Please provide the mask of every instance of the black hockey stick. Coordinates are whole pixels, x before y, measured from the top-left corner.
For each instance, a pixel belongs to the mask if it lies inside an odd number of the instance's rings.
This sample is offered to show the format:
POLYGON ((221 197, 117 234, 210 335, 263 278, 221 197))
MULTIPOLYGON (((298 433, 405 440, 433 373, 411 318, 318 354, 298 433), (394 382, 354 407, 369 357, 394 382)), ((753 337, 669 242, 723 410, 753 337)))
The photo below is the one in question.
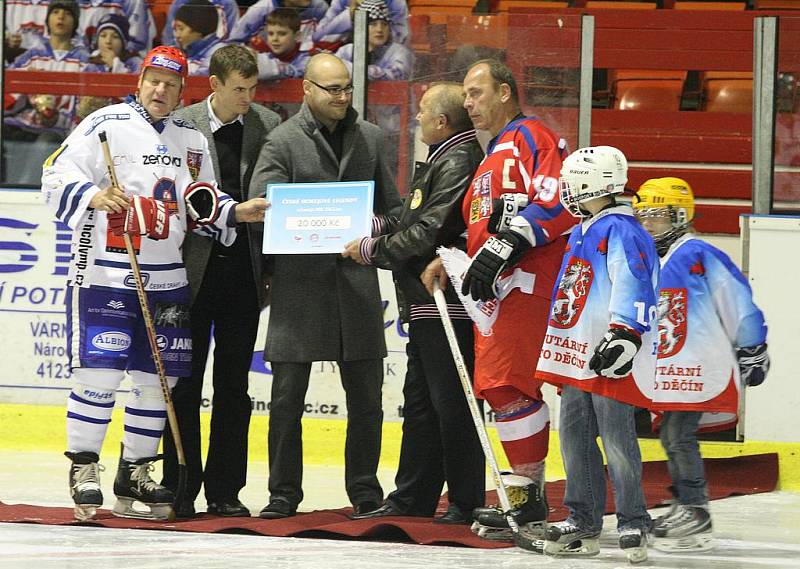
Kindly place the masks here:
MULTIPOLYGON (((124 241, 130 262, 139 301, 152 355, 159 379, 166 407, 168 420, 175 446, 178 464, 178 481, 170 520, 174 519, 178 504, 183 500, 186 493, 187 477, 187 466, 178 423, 164 366, 158 346, 156 332, 135 250, 132 243, 130 235, 123 233, 124 241)), ((112 186, 124 191, 118 182, 105 131, 98 133, 112 186)))
POLYGON ((437 307, 460 380, 482 448, 492 473, 500 504, 505 518, 512 532, 515 545, 532 552, 543 553, 544 540, 529 539, 521 533, 518 525, 512 514, 513 512, 495 455, 479 408, 472 387, 472 383, 456 338, 455 332, 447 310, 446 300, 437 280, 433 283, 434 291, 434 299, 437 307))

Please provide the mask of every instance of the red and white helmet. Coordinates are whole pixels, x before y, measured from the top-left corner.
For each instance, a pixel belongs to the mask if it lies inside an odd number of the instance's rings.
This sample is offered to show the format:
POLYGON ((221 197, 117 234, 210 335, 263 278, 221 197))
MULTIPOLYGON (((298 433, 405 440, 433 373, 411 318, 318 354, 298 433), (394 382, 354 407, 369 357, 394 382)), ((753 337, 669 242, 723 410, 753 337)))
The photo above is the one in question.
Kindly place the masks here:
POLYGON ((163 46, 159 46, 152 49, 147 53, 141 66, 142 75, 147 68, 157 69, 174 73, 178 75, 185 80, 188 75, 188 63, 185 54, 179 49, 175 47, 163 46))

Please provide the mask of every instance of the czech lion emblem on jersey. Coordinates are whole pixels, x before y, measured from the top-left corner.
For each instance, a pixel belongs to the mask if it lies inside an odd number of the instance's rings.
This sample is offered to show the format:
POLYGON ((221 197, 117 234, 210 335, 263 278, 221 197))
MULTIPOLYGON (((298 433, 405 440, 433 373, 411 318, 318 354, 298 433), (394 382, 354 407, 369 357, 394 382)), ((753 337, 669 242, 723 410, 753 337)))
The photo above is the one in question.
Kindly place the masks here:
POLYGON ((187 166, 193 181, 197 181, 199 176, 202 165, 203 156, 202 152, 187 150, 187 166))
POLYGON ((575 257, 571 257, 564 271, 558 286, 552 309, 550 325, 557 328, 564 329, 573 327, 577 322, 585 306, 587 298, 593 279, 593 271, 591 265, 585 260, 575 257))
POLYGON ((688 297, 686 288, 665 288, 660 290, 658 305, 659 334, 658 351, 660 357, 668 357, 678 353, 684 345, 687 334, 687 320, 688 308, 687 301, 688 297))

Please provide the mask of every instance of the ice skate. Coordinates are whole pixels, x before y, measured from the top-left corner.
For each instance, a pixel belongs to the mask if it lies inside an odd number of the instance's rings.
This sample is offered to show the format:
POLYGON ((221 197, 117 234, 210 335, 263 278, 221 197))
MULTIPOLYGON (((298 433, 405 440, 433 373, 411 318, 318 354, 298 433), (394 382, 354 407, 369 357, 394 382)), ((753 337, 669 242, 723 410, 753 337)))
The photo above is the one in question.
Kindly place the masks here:
POLYGON ((117 497, 117 501, 112 511, 115 516, 127 518, 159 520, 168 520, 173 514, 174 495, 169 489, 157 483, 151 478, 149 473, 154 470, 153 462, 162 456, 157 456, 130 461, 120 458, 119 465, 114 485, 114 492, 117 497), (140 503, 146 509, 134 509, 134 502, 140 503))
POLYGON ((65 454, 72 462, 69 474, 69 480, 71 496, 75 504, 74 509, 75 520, 82 521, 94 518, 97 510, 104 503, 100 485, 99 473, 104 470, 103 466, 98 464, 99 457, 96 453, 88 452, 65 452, 65 454))
POLYGON ((629 563, 634 564, 643 562, 647 560, 647 535, 645 530, 634 528, 627 528, 620 531, 619 542, 620 547, 626 555, 629 563))
POLYGON ((599 539, 600 531, 593 531, 582 529, 573 522, 568 520, 548 526, 544 550, 545 554, 556 556, 593 556, 599 554, 599 539))
MULTIPOLYGON (((548 508, 543 487, 535 483, 530 478, 514 475, 504 475, 503 479, 512 509, 511 514, 519 527, 521 534, 529 540, 541 540, 545 537, 548 508)), ((513 535, 503 511, 499 506, 476 508, 473 512, 474 523, 471 528, 473 532, 483 539, 499 541, 513 541, 513 535)))
POLYGON ((702 552, 710 550, 714 547, 711 518, 707 508, 702 506, 679 506, 675 514, 657 525, 654 530, 654 547, 660 551, 669 552, 702 552))

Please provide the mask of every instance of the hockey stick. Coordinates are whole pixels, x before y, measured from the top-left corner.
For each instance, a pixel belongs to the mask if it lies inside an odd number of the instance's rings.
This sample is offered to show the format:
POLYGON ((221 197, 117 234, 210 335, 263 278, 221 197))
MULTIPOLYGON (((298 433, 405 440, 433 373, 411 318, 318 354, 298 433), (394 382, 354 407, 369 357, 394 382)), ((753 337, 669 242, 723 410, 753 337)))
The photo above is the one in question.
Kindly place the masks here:
MULTIPOLYGON (((174 519, 177 508, 185 496, 187 483, 187 466, 178 423, 164 366, 158 346, 154 322, 151 314, 137 257, 129 233, 122 232, 133 275, 150 346, 166 406, 167 416, 175 446, 178 464, 178 481, 170 520, 174 519)), ((112 186, 123 190, 118 182, 105 131, 98 133, 112 186)))
POLYGON ((492 473, 500 504, 507 522, 513 534, 515 545, 524 549, 538 553, 543 553, 543 541, 530 539, 522 535, 518 525, 512 514, 512 508, 508 496, 493 449, 489 440, 485 425, 472 388, 472 383, 461 352, 447 308, 446 300, 437 280, 434 280, 434 298, 460 380, 480 443, 492 473))

